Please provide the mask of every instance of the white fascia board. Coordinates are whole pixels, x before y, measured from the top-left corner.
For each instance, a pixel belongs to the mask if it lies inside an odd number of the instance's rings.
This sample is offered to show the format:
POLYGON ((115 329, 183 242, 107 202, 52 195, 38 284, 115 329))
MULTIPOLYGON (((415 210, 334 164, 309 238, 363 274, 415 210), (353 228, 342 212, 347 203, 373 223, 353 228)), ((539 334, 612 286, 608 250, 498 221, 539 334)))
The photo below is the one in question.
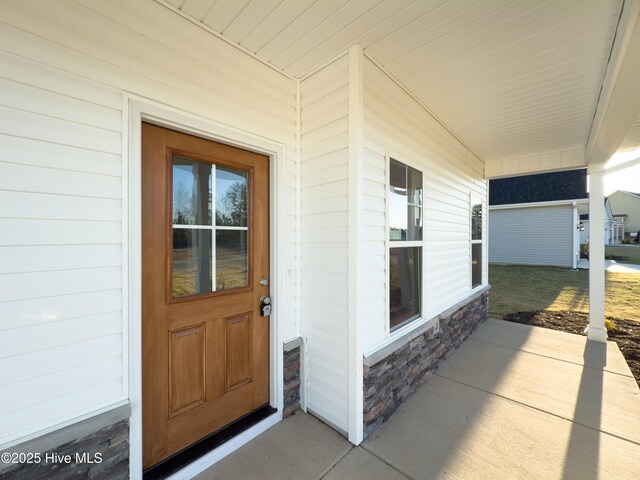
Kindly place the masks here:
POLYGON ((583 199, 574 199, 553 201, 537 202, 533 202, 514 204, 497 205, 489 206, 489 210, 498 210, 520 208, 545 207, 550 206, 574 205, 574 203, 579 204, 588 204, 589 200, 587 197, 583 199))

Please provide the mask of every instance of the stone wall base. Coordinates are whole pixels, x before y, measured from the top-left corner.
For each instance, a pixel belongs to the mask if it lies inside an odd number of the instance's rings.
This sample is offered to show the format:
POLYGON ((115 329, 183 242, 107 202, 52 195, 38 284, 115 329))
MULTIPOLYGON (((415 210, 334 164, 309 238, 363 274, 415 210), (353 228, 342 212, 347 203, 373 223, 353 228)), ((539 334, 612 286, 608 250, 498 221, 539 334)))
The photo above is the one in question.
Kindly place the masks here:
POLYGON ((17 449, 7 449, 3 455, 12 455, 23 461, 7 468, 0 473, 0 480, 34 480, 67 479, 123 480, 129 478, 129 420, 125 419, 43 452, 29 451, 29 447, 17 449))
POLYGON ((283 418, 287 418, 300 409, 300 360, 301 346, 298 346, 288 351, 284 351, 284 395, 283 418))
POLYGON ((364 364, 364 439, 368 437, 397 410, 399 406, 419 388, 426 383, 443 360, 450 357, 455 350, 488 316, 488 292, 485 291, 462 306, 441 316, 439 320, 439 332, 431 328, 409 340, 373 365, 364 364))

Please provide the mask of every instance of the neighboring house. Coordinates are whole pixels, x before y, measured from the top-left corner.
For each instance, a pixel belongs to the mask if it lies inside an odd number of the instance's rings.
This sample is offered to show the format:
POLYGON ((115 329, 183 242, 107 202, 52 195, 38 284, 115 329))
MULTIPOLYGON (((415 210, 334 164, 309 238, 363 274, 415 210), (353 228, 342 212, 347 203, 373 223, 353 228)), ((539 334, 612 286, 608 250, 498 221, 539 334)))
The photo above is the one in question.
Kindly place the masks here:
POLYGON ((640 193, 634 193, 632 192, 619 190, 612 193, 608 196, 613 214, 617 217, 624 217, 625 231, 634 237, 640 229, 640 193))
MULTIPOLYGON (((620 0, 527 6, 529 2, 468 2, 386 1, 236 0, 22 0, 0 2, 0 388, 0 450, 27 452, 102 453, 101 463, 0 464, 0 478, 140 478, 146 469, 158 478, 188 463, 187 479, 300 408, 316 416, 358 445, 386 420, 488 316, 487 179, 594 166, 591 185, 603 185, 602 152, 611 152, 611 138, 623 138, 635 112, 638 78, 624 55, 636 52, 634 10, 620 0)), ((585 201, 585 171, 577 171, 560 185, 571 190, 560 199, 527 197, 493 205, 492 215, 512 215, 491 225, 499 254, 530 255, 529 262, 571 265, 577 220, 576 205, 585 201)), ((605 342, 604 313, 594 308, 590 338, 605 342)), ((592 297, 604 300, 604 288, 594 276, 592 297)), ((600 195, 591 214, 601 215, 600 195)))
MULTIPOLYGON (((603 228, 605 245, 612 245, 619 244, 624 237, 625 233, 625 224, 624 220, 614 216, 609 198, 605 198, 605 218, 603 228)), ((583 205, 578 208, 580 215, 580 244, 583 244, 589 241, 591 228, 588 213, 582 213, 587 211, 587 205, 583 205)))
POLYGON ((578 218, 580 208, 586 208, 588 204, 587 183, 587 170, 577 170, 490 180, 489 249, 489 262, 496 263, 576 267, 579 253, 579 241, 578 218))

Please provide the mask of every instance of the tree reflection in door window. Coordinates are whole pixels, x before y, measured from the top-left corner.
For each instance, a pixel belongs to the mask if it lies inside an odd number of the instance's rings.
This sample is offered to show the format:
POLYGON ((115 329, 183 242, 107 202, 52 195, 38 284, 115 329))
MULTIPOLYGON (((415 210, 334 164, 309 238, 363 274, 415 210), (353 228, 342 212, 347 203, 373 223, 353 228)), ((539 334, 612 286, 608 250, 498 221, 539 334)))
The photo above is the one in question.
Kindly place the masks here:
POLYGON ((172 290, 174 298, 248 286, 248 171, 188 159, 174 155, 173 163, 172 202, 172 290))

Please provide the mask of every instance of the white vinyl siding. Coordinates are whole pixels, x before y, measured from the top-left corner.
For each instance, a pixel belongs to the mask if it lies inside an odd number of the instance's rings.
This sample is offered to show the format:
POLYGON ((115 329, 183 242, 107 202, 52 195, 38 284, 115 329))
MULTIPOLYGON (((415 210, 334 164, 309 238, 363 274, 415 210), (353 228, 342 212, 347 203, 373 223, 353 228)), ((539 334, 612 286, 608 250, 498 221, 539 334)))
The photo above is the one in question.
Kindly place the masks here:
POLYGON ((348 57, 343 57, 301 82, 301 164, 300 169, 301 261, 301 316, 302 332, 306 342, 305 376, 308 408, 344 431, 348 430, 348 209, 348 113, 348 57))
POLYGON ((489 216, 489 261, 493 263, 506 263, 530 265, 542 265, 572 267, 573 256, 573 207, 569 205, 558 206, 499 209, 491 209, 489 216))
POLYGON ((126 340, 128 320, 123 304, 123 251, 128 247, 123 232, 123 143, 126 133, 122 117, 123 92, 139 95, 200 116, 227 127, 262 137, 285 146, 285 164, 286 298, 275 299, 286 302, 285 339, 297 335, 295 303, 296 107, 296 83, 151 0, 130 2, 64 1, 48 2, 27 0, 0 4, 0 277, 0 371, 9 372, 0 382, 0 427, 0 446, 128 397, 126 340))
MULTIPOLYGON (((360 268, 361 290, 366 301, 361 304, 361 317, 368 325, 362 329, 364 346, 372 345, 385 338, 387 331, 387 288, 388 284, 387 273, 387 246, 386 241, 388 234, 386 227, 386 168, 387 162, 384 149, 378 148, 374 145, 368 145, 365 137, 363 196, 362 248, 360 252, 361 257, 360 268)), ((365 107, 367 103, 366 90, 365 91, 365 107)))
MULTIPOLYGON (((423 315, 429 319, 468 296, 470 292, 470 239, 469 194, 481 199, 486 199, 486 183, 483 177, 483 164, 417 102, 372 62, 365 58, 364 134, 365 138, 364 220, 363 233, 365 246, 366 286, 373 286, 371 292, 367 289, 360 307, 365 314, 363 327, 365 351, 389 337, 387 318, 387 270, 385 256, 385 220, 381 202, 385 197, 386 155, 423 171, 424 210, 423 241, 423 315)), ((483 268, 483 284, 487 283, 486 268, 483 268)))

